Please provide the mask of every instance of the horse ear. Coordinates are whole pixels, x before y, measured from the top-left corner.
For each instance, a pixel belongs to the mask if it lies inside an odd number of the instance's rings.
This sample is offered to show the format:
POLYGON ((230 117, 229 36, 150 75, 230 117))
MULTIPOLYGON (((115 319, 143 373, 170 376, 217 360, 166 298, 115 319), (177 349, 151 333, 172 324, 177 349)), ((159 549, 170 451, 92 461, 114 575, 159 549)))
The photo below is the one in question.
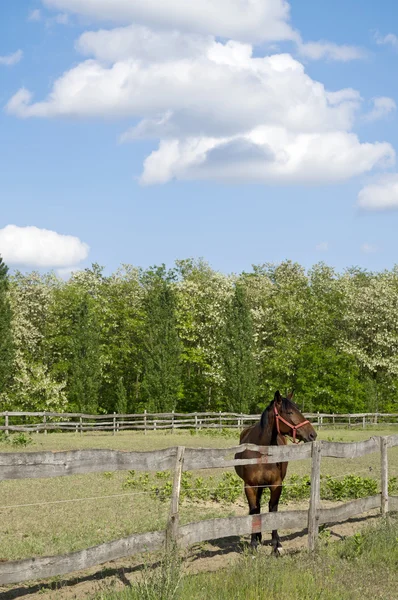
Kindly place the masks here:
POLYGON ((294 391, 296 390, 292 389, 292 391, 287 395, 287 399, 292 400, 292 399, 294 395, 294 391))
POLYGON ((274 397, 274 401, 277 402, 281 402, 282 400, 282 396, 279 391, 278 389, 275 393, 274 397))

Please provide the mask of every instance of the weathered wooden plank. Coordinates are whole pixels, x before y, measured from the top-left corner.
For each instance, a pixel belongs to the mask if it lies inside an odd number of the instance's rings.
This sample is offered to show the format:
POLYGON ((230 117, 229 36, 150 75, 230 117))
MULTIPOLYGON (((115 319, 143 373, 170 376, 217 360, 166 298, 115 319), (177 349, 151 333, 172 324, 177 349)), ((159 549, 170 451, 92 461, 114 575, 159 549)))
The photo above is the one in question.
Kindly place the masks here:
POLYGON ((326 509, 319 509, 319 524, 333 523, 343 521, 356 515, 361 514, 380 507, 380 494, 351 501, 337 507, 326 509))
POLYGON ((390 496, 389 499, 389 507, 390 511, 398 511, 398 496, 390 496))
POLYGON ((44 478, 98 472, 125 470, 150 471, 165 471, 173 468, 176 454, 176 447, 163 450, 148 452, 129 452, 110 450, 79 450, 63 452, 42 452, 0 453, 0 479, 44 478))
POLYGON ((322 449, 323 441, 317 441, 312 444, 312 458, 311 481, 311 485, 310 504, 308 514, 308 546, 310 551, 314 551, 316 548, 318 539, 319 523, 320 488, 320 473, 322 449))
POLYGON ((389 510, 388 480, 388 451, 387 441, 388 441, 385 437, 381 437, 380 440, 381 464, 381 514, 386 515, 389 510))
POLYGON ((177 541, 179 522, 179 503, 181 483, 182 473, 182 468, 184 460, 184 456, 185 448, 180 445, 177 449, 177 453, 175 461, 175 467, 174 472, 172 493, 169 517, 166 534, 166 542, 167 546, 177 541))
POLYGON ((398 446, 398 434, 396 434, 392 435, 386 436, 387 442, 387 447, 394 447, 398 446))
POLYGON ((255 464, 259 462, 272 463, 307 459, 311 457, 311 444, 279 446, 259 446, 252 444, 242 444, 242 445, 224 449, 192 448, 186 448, 184 462, 184 470, 190 470, 232 466, 242 464, 255 464), (258 459, 234 459, 235 454, 246 449, 256 451, 263 456, 258 459))
POLYGON ((239 536, 264 531, 271 531, 274 529, 298 529, 305 528, 307 524, 307 511, 284 511, 280 512, 264 513, 258 515, 213 519, 188 524, 180 527, 179 532, 179 544, 184 547, 196 543, 212 539, 224 537, 239 536))
POLYGON ((322 457, 347 458, 351 459, 356 458, 372 453, 380 451, 380 445, 379 438, 373 437, 367 440, 359 442, 334 442, 322 441, 322 457))
POLYGON ((0 585, 19 583, 31 580, 42 579, 79 571, 111 561, 130 556, 139 552, 156 550, 165 542, 165 532, 151 532, 142 534, 134 534, 124 538, 79 551, 64 555, 41 557, 16 561, 0 562, 0 585))

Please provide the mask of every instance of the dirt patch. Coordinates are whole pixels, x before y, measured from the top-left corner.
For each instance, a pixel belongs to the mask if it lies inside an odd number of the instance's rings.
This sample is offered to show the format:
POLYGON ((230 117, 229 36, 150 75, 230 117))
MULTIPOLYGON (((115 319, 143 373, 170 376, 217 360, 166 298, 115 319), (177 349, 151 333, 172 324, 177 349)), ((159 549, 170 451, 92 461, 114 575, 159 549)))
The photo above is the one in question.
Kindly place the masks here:
MULTIPOLYGON (((0 600, 39 600, 46 596, 52 600, 70 600, 87 598, 102 590, 111 588, 117 590, 122 589, 137 578, 146 562, 156 567, 159 555, 138 555, 131 558, 113 562, 82 572, 77 573, 72 576, 38 582, 32 585, 21 585, 5 588, 0 588, 0 600)), ((230 537, 197 544, 187 551, 185 567, 188 574, 216 571, 227 567, 237 561, 250 539, 250 535, 242 537, 230 537)), ((378 519, 380 514, 378 510, 372 510, 364 516, 352 519, 326 528, 330 540, 340 540, 357 532, 365 526, 378 519)), ((307 531, 279 530, 283 548, 286 553, 307 549, 307 531)), ((263 543, 258 552, 271 554, 270 540, 272 534, 265 532, 263 536, 263 543)), ((295 503, 294 510, 308 509, 308 503, 295 503)), ((322 507, 327 508, 337 504, 330 502, 323 502, 322 507)), ((241 513, 246 515, 244 505, 241 513)), ((284 509, 293 509, 292 505, 284 509)))

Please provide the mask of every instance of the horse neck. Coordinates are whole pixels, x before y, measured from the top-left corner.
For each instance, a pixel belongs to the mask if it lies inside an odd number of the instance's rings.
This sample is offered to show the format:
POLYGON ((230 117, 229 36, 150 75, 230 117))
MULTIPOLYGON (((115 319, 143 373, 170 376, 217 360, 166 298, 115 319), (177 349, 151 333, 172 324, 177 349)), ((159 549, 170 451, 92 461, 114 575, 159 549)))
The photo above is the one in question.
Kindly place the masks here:
POLYGON ((267 425, 263 428, 259 445, 267 446, 274 445, 278 445, 278 436, 276 427, 276 423, 275 416, 273 410, 269 410, 268 419, 267 425))

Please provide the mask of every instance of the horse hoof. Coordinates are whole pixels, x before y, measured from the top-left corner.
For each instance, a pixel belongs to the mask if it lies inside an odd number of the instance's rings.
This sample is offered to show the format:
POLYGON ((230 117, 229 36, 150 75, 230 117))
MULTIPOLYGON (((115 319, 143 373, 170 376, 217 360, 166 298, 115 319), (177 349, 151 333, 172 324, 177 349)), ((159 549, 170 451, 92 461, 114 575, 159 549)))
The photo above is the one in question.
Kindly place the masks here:
POLYGON ((275 556, 282 556, 284 553, 284 549, 280 546, 274 548, 274 552, 275 556))

